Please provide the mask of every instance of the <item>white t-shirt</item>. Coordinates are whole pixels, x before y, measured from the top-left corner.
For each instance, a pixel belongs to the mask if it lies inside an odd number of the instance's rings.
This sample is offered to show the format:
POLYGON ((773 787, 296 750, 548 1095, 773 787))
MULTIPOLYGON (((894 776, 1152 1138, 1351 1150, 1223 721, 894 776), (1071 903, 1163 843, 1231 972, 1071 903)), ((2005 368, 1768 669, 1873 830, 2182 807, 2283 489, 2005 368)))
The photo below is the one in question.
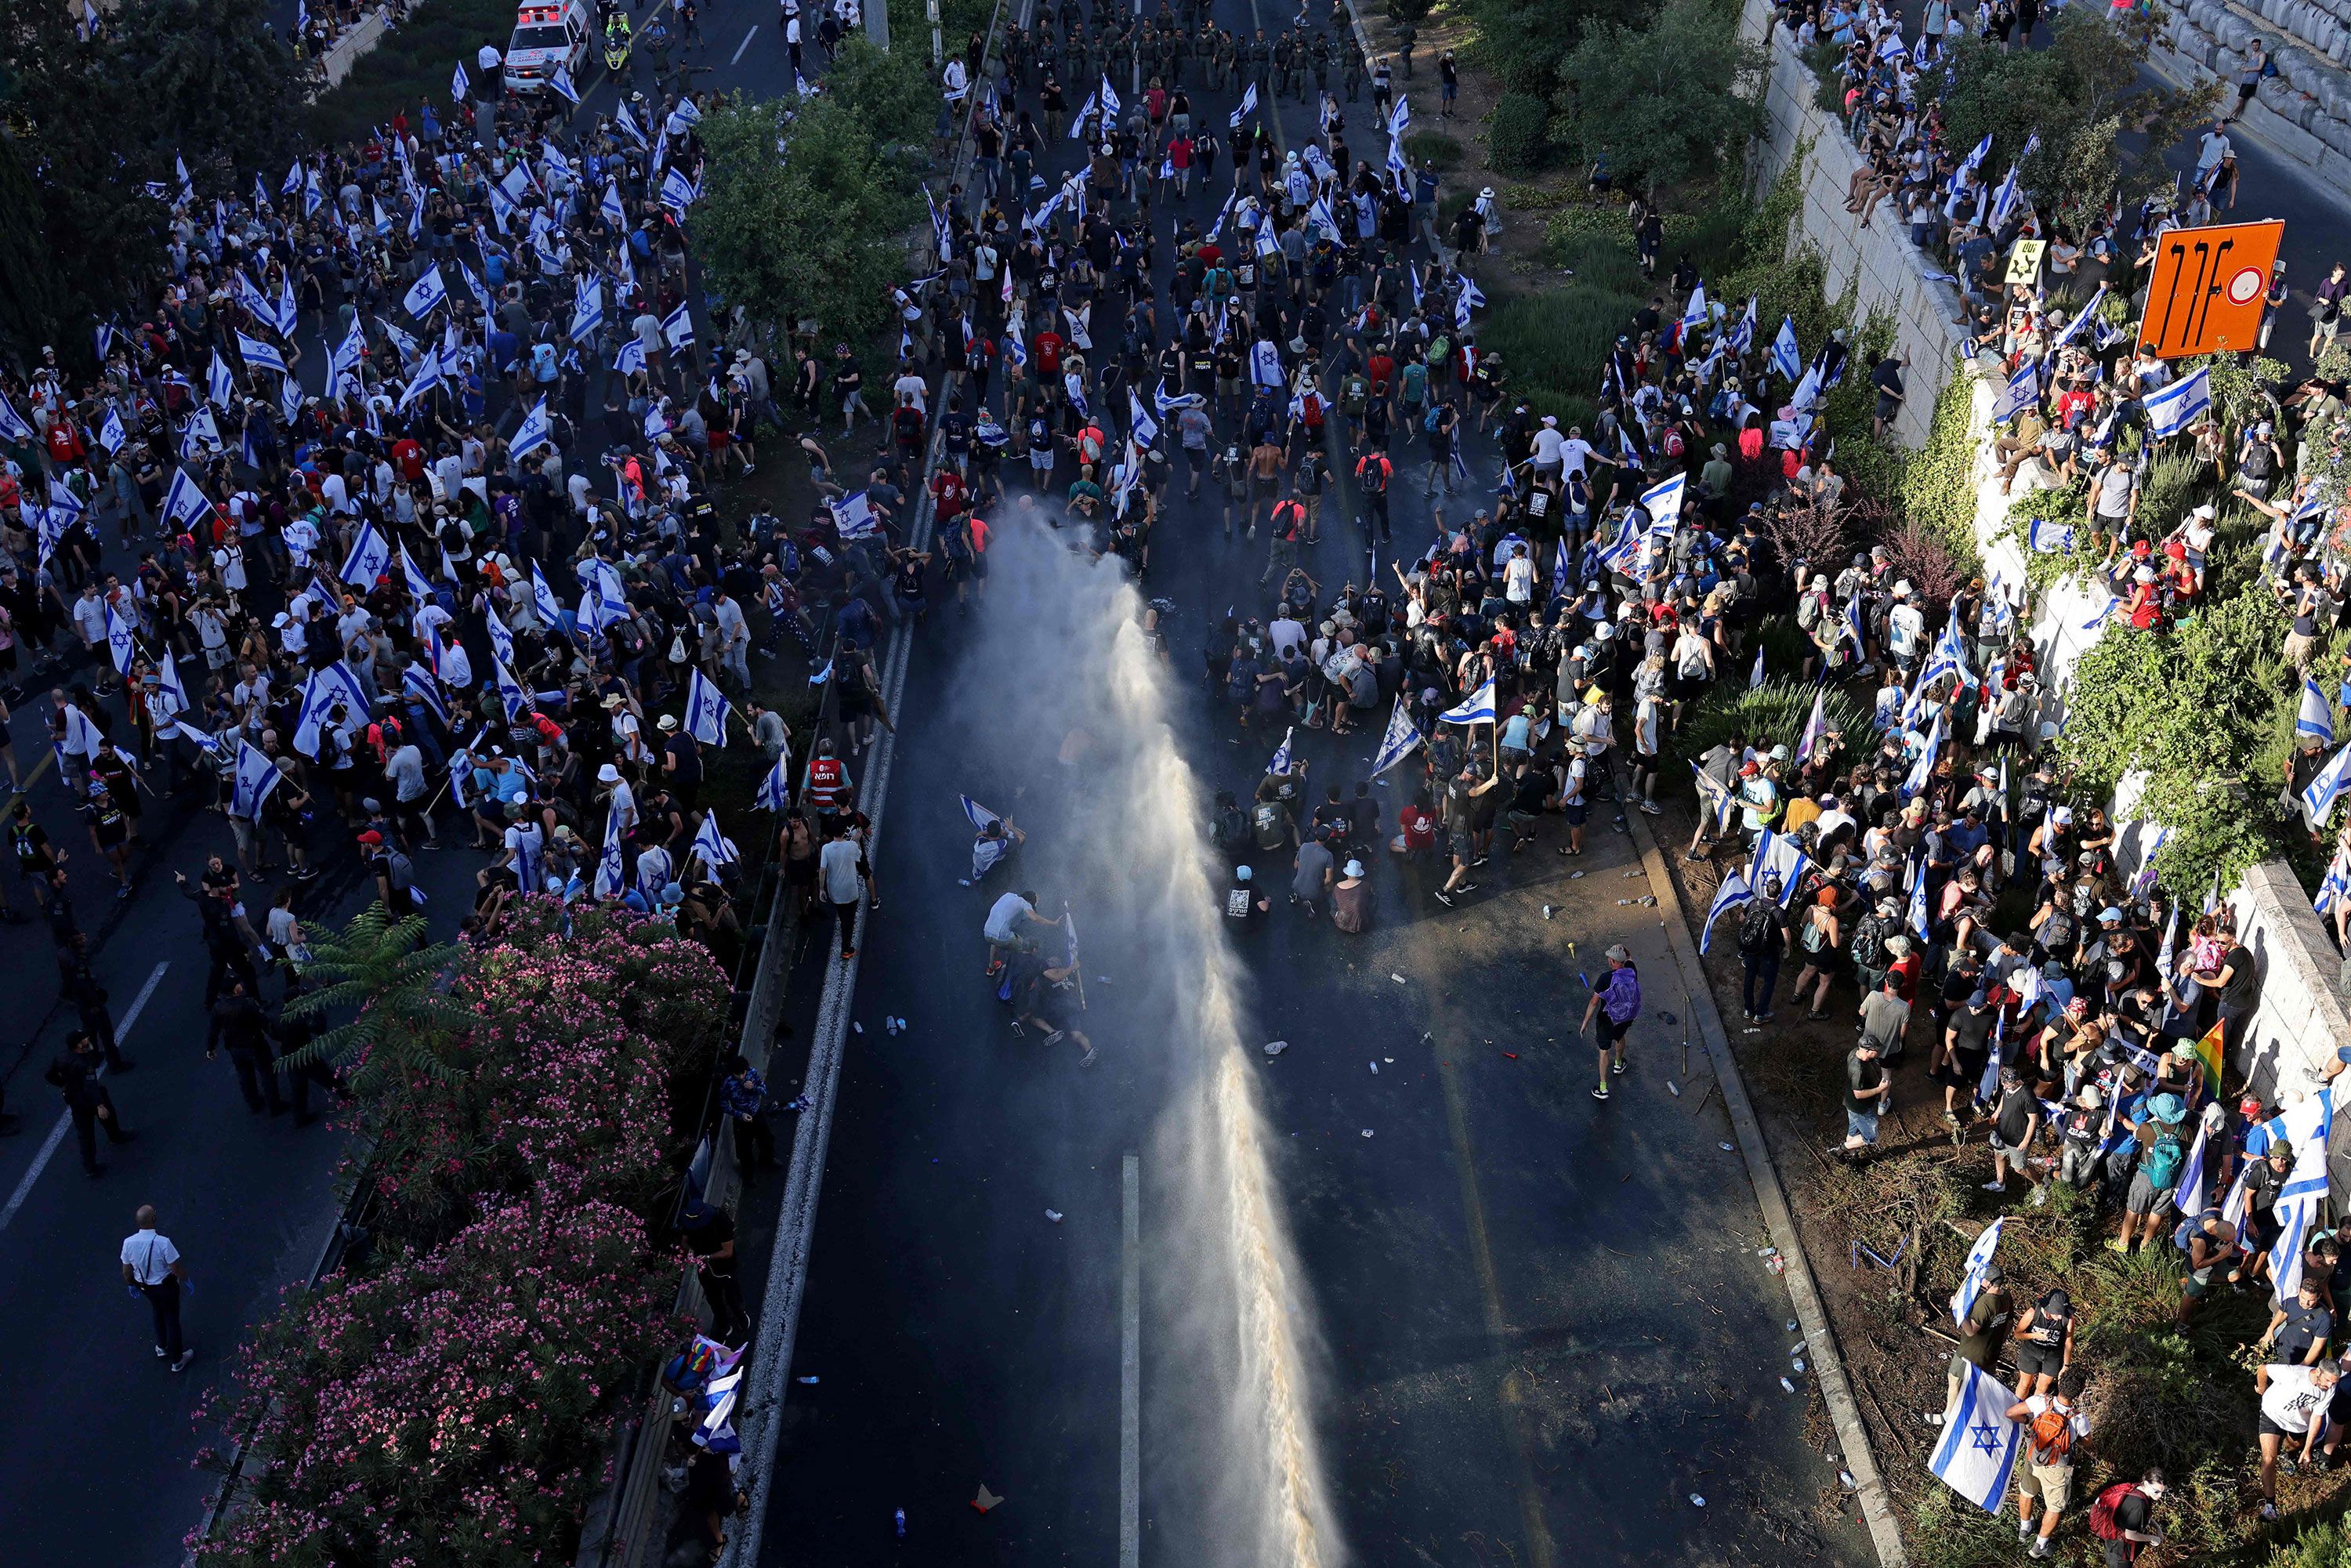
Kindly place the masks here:
POLYGON ((991 909, 984 927, 984 936, 992 943, 1008 943, 1017 939, 1021 923, 1035 913, 1033 906, 1017 893, 1008 892, 998 898, 991 909))
POLYGON ((2331 1393, 2315 1385, 2312 1379, 2313 1368, 2302 1365, 2272 1364, 2268 1368, 2269 1385, 2262 1398, 2262 1412, 2273 1425, 2297 1436, 2307 1432, 2314 1416, 2327 1405, 2331 1393))
MULTIPOLYGON (((2023 1401, 2027 1413, 2025 1424, 2027 1430, 2024 1452, 2028 1458, 2032 1452, 2030 1430, 2035 1419, 2052 1408, 2052 1398, 2044 1395, 2035 1395, 2023 1401)), ((2091 1425, 2087 1416, 2077 1409, 2072 1412, 2070 1423, 2074 1443, 2065 1462, 2071 1463, 2082 1442, 2090 1434, 2091 1425)))
POLYGON ((137 1282, 145 1285, 160 1284, 182 1257, 172 1241, 151 1228, 139 1231, 123 1240, 120 1261, 131 1269, 137 1282))

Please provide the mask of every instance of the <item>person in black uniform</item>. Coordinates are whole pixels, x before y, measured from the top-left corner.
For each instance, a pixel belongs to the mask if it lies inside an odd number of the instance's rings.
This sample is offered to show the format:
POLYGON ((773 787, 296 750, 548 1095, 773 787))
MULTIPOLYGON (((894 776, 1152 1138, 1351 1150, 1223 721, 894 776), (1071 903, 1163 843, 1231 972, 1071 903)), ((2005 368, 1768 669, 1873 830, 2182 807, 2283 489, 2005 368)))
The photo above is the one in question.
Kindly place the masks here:
POLYGON ((67 1050, 53 1061, 45 1073, 46 1081, 59 1089, 76 1130, 85 1172, 93 1176, 103 1176, 105 1168, 97 1156, 97 1132, 102 1125, 110 1144, 118 1145, 132 1141, 134 1134, 123 1126, 106 1086, 97 1079, 102 1061, 96 1040, 87 1030, 76 1030, 67 1037, 67 1050))

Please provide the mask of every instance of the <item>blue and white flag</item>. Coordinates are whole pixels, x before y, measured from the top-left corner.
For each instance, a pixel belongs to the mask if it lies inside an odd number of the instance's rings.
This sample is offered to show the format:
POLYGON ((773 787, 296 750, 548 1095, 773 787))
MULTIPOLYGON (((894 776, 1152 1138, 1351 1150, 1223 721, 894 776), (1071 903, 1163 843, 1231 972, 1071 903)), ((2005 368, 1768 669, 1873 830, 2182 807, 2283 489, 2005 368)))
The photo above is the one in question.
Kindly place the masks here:
POLYGON ((190 711, 192 706, 171 649, 166 645, 162 651, 157 661, 157 685, 169 713, 175 714, 190 711))
POLYGON ((2335 800, 2351 782, 2351 744, 2346 744, 2318 773, 2302 793, 2301 800, 2313 829, 2323 829, 2331 816, 2335 800))
POLYGON ((1765 679, 1764 648, 1759 643, 1758 650, 1750 671, 1750 690, 1758 689, 1763 683, 1765 679))
POLYGON ((534 607, 539 618, 551 629, 559 627, 562 622, 563 607, 545 578, 538 563, 535 559, 530 565, 531 587, 534 607))
POLYGON ((2333 704, 2315 680, 2305 677, 2295 725, 2296 735, 2316 737, 2323 745, 2331 746, 2335 739, 2333 720, 2333 704))
POLYGON ((1961 177, 1978 170, 1991 150, 1993 140, 1992 134, 1988 131, 1963 162, 1958 172, 1961 177))
POLYGON ((2101 282, 2089 301, 2082 307, 2051 342, 2050 349, 2052 353, 2065 347, 2095 316, 2105 295, 2106 286, 2101 282))
POLYGON ((1247 87, 1238 105, 1229 117, 1229 129, 1238 131, 1243 122, 1258 107, 1258 90, 1255 83, 1251 82, 1247 87))
POLYGON ((137 657, 137 643, 131 622, 118 612, 111 601, 104 601, 104 612, 107 641, 111 656, 119 674, 127 674, 137 657))
POLYGON ((1294 726, 1285 729, 1285 735, 1269 763, 1266 770, 1269 776, 1285 775, 1290 772, 1291 766, 1291 743, 1294 726))
POLYGON ((1096 98, 1106 123, 1116 120, 1123 110, 1123 103, 1109 76, 1106 72, 1102 76, 1096 98))
POLYGON ((616 229, 626 225, 626 212, 615 180, 608 183, 600 202, 598 214, 616 229))
MULTIPOLYGON (((496 657, 510 666, 517 662, 516 646, 512 632, 496 612, 485 614, 485 629, 496 657)), ((402 553, 404 560, 407 554, 403 546, 402 553)), ((453 643, 461 655, 462 647, 453 643)), ((440 674, 436 661, 435 674, 440 674)))
POLYGON ((1967 1254, 1962 1281, 1949 1303, 1954 1323, 1964 1330, 1967 1326, 1968 1315, 1987 1284, 1986 1275, 1995 1258, 2004 1218, 1997 1218, 1979 1234, 1967 1254))
POLYGON ((1411 117, 1407 99, 1400 93, 1390 113, 1387 124, 1387 133, 1392 140, 1399 140, 1411 124, 1411 117))
POLYGON ((608 819, 592 885, 592 895, 598 899, 618 897, 625 889, 626 882, 620 813, 616 803, 608 812, 608 819))
POLYGON ((206 382, 207 395, 211 402, 224 408, 231 407, 236 392, 234 374, 216 348, 212 354, 206 382))
POLYGON ((1944 1414, 1941 1434, 1929 1460, 1929 1470, 1955 1491, 1991 1514, 2001 1514, 2022 1445, 2023 1428, 2006 1415, 2017 1401, 2010 1390, 1972 1364, 1962 1362, 1964 1374, 1956 1401, 1944 1414))
POLYGON ((214 505, 184 470, 175 466, 164 502, 163 511, 166 518, 181 528, 193 531, 208 521, 214 514, 214 505))
POLYGON ((1687 475, 1678 472, 1640 494, 1639 502, 1647 514, 1653 527, 1669 530, 1677 523, 1683 506, 1687 486, 1687 475))
POLYGON ((684 726, 687 732, 702 744, 723 747, 726 742, 726 723, 731 713, 731 706, 716 685, 706 678, 698 667, 691 672, 687 692, 684 726))
POLYGON ((334 378, 357 372, 363 361, 366 350, 365 336, 356 316, 342 342, 330 353, 329 367, 334 378))
POLYGON ((1996 231, 2006 224, 2022 200, 2022 193, 2019 187, 2017 166, 2012 162, 1992 198, 1990 226, 1996 231))
POLYGON ((625 376, 644 373, 647 368, 646 353, 642 341, 632 335, 623 340, 612 368, 616 373, 625 376))
POLYGON ((508 723, 517 722, 530 710, 530 699, 504 660, 494 650, 492 657, 492 687, 498 695, 508 723))
POLYGON ((2041 395, 2038 365, 2027 362, 2010 378, 1996 397, 1991 413, 1993 423, 2001 423, 2014 418, 2028 409, 2037 406, 2041 395))
POLYGON ((1917 795, 1927 787, 1938 760, 1944 734, 1945 709, 1938 707, 1935 712, 1923 750, 1901 788, 1902 796, 1907 800, 1917 795))
POLYGON ((37 445, 40 444, 37 434, 16 409, 4 393, 0 393, 0 440, 16 445, 37 445))
POLYGON ((274 371, 282 375, 291 373, 277 348, 239 331, 235 335, 241 357, 249 371, 257 368, 274 371))
POLYGON ((693 183, 678 167, 673 165, 665 172, 659 193, 659 199, 662 204, 682 214, 692 204, 698 193, 693 183))
POLYGON ((2028 525, 2028 545, 2036 553, 2064 553, 2073 550, 2075 533, 2071 526, 2035 517, 2028 525))
POLYGON ((2209 370, 2200 369, 2145 397, 2143 404, 2152 439, 2164 439, 2178 434, 2211 408, 2209 370))
POLYGON ((740 857, 736 845, 721 834, 715 809, 705 812, 691 845, 690 858, 699 859, 709 872, 715 874, 719 867, 737 862, 740 857))
POLYGON ((468 78, 461 60, 455 67, 451 87, 453 101, 463 103, 466 98, 469 88, 468 78))
POLYGON ((779 758, 760 784, 755 797, 754 805, 756 809, 781 813, 789 805, 790 784, 790 758, 788 752, 779 758))
POLYGON ((1812 759, 1824 745, 1828 732, 1824 711, 1825 687, 1816 690, 1815 700, 1800 737, 1794 755, 1795 763, 1800 768, 1812 759))
POLYGON ((230 809, 230 813, 246 821, 256 821, 266 800, 283 779, 283 773, 265 754, 245 740, 239 739, 230 809))
POLYGON ((1751 349, 1757 321, 1758 297, 1750 295, 1750 298, 1740 319, 1729 333, 1727 340, 1731 352, 1742 356, 1751 349))
POLYGON ((1701 933, 1698 950, 1702 956, 1708 952, 1712 932, 1722 915, 1753 902, 1753 890, 1744 874, 1733 868, 1727 874, 1710 907, 1701 933))
POLYGON ((696 342, 692 322, 689 304, 681 302, 661 322, 663 339, 671 351, 678 351, 696 342))
POLYGON ((1800 381, 1805 370, 1792 316, 1783 316, 1783 322, 1771 348, 1771 362, 1772 369, 1792 383, 1800 381))
POLYGON ((1412 721, 1403 695, 1399 692, 1378 751, 1373 760, 1372 776, 1375 778, 1401 762, 1421 745, 1422 737, 1412 721))
POLYGON ((577 107, 581 99, 567 66, 559 64, 549 81, 550 89, 577 107))
POLYGON ((431 265, 412 284, 403 296, 402 306, 412 317, 421 320, 446 303, 447 294, 444 280, 438 266, 431 265))
POLYGON ((998 815, 967 795, 959 795, 958 799, 962 810, 976 832, 984 832, 1002 821, 998 815))
POLYGON ((588 343, 603 325, 605 319, 601 285, 593 278, 583 278, 576 291, 574 313, 569 329, 569 340, 576 344, 588 343))
POLYGON ((364 588, 371 586, 388 570, 391 560, 391 548, 377 533, 371 523, 362 522, 353 540, 345 562, 339 575, 340 580, 364 588))
POLYGON ((1759 835, 1745 874, 1750 886, 1759 890, 1775 877, 1782 888, 1776 902, 1784 910, 1793 901, 1805 871, 1813 863, 1796 838, 1766 829, 1759 835))
POLYGON ((843 496, 840 500, 828 503, 839 536, 845 540, 871 537, 881 533, 881 522, 863 489, 843 496))
POLYGON ((2207 1128, 2199 1118, 2198 1133, 2179 1173, 2170 1204, 2177 1211, 2192 1219, 2204 1211, 2204 1169, 2208 1135, 2207 1128))
POLYGON ((411 663, 402 673, 402 687, 434 716, 444 732, 452 729, 451 715, 445 695, 430 669, 421 663, 411 663))
POLYGON ((1686 347, 1688 335, 1703 329, 1708 321, 1708 306, 1702 280, 1693 290, 1687 303, 1680 321, 1684 330, 1686 347))
POLYGON ((110 403, 107 407, 105 416, 95 432, 95 439, 110 453, 120 453, 127 446, 128 435, 119 410, 110 403))
POLYGON ((1442 722, 1458 725, 1492 724, 1496 718, 1496 696, 1494 682, 1489 679, 1459 704, 1440 716, 1442 722))
POLYGON ((541 447, 550 445, 552 441, 551 422, 546 398, 542 396, 529 413, 523 417, 509 444, 509 458, 517 462, 541 447))

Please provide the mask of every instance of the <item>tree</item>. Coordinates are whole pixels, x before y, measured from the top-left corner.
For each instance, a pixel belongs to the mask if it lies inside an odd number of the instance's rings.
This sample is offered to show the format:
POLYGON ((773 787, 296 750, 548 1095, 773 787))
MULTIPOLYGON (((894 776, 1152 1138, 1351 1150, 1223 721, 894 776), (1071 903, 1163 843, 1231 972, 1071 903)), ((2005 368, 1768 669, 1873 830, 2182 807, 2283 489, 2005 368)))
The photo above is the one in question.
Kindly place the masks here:
POLYGON ((449 946, 423 946, 425 921, 416 915, 395 922, 380 902, 358 916, 342 932, 315 941, 303 977, 316 987, 286 1006, 287 1016, 316 1018, 340 1008, 356 1009, 352 1020, 321 1034, 287 1059, 297 1069, 322 1062, 350 1071, 353 1088, 364 1092, 384 1075, 408 1074, 447 1083, 462 1076, 448 1046, 475 1022, 471 1014, 447 995, 441 981, 456 951, 449 946))
POLYGON ((855 110, 877 142, 898 141, 920 142, 928 137, 935 113, 939 88, 932 81, 922 54, 910 47, 889 51, 876 47, 861 32, 846 38, 827 68, 823 85, 826 95, 855 110))
POLYGON ((885 153, 859 110, 828 93, 802 102, 795 111, 767 104, 737 103, 706 114, 699 131, 708 153, 703 195, 689 217, 692 240, 715 290, 768 323, 813 319, 833 336, 858 337, 880 329, 888 314, 887 290, 902 277, 908 256, 906 235, 921 214, 907 176, 885 153))
POLYGON ((0 209, 11 216, 0 228, 0 349, 27 358, 50 342, 71 360, 87 358, 91 319, 113 314, 156 270, 167 211, 150 188, 173 193, 183 160, 201 197, 239 189, 254 168, 290 152, 296 90, 291 57, 268 31, 266 0, 131 0, 106 13, 91 39, 78 37, 68 8, 47 0, 0 0, 0 209))
POLYGON ((1612 22, 1595 23, 1561 64, 1554 139, 1575 146, 1583 158, 1603 157, 1627 188, 1681 185, 1712 173, 1726 157, 1737 157, 1766 123, 1761 95, 1769 60, 1762 47, 1740 37, 1735 9, 1719 0, 1671 0, 1642 28, 1612 22))

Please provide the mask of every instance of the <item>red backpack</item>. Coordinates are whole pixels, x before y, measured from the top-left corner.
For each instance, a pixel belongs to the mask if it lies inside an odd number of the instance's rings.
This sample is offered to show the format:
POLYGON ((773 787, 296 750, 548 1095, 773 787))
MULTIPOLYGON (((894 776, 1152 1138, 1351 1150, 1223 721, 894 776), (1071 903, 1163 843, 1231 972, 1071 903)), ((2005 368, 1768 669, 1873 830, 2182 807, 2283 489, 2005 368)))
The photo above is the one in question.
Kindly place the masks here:
POLYGON ((2103 1490, 2093 1502, 2089 1521, 2094 1534, 2100 1540, 2111 1541, 2122 1539, 2122 1528, 2116 1518, 2119 1502, 2128 1496, 2144 1496, 2133 1482, 2116 1482, 2103 1490))

